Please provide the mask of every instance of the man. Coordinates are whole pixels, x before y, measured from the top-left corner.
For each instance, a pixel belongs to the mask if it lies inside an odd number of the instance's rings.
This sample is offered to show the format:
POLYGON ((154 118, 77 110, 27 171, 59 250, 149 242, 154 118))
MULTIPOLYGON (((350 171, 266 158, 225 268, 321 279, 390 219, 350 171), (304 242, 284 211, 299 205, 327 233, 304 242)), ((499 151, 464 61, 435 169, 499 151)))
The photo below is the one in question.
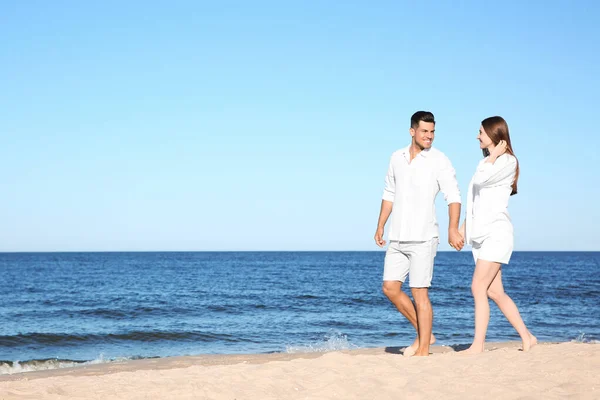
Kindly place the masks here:
POLYGON ((435 131, 435 120, 432 112, 418 111, 411 118, 411 125, 409 130, 412 140, 410 145, 393 153, 390 161, 375 238, 375 243, 381 248, 387 243, 383 240, 385 224, 393 210, 388 237, 389 243, 385 258, 383 280, 383 292, 402 314, 407 318, 417 331, 417 337, 412 345, 405 349, 404 355, 428 356, 430 344, 436 342, 432 332, 433 314, 428 294, 432 278, 434 261, 439 241, 438 225, 436 219, 434 202, 438 192, 442 191, 449 206, 449 221, 448 236, 450 246, 458 250, 462 249, 464 241, 458 230, 461 204, 460 194, 454 170, 448 158, 440 151, 432 147, 435 131), (400 289, 408 275, 414 303, 410 301, 410 297, 400 289))

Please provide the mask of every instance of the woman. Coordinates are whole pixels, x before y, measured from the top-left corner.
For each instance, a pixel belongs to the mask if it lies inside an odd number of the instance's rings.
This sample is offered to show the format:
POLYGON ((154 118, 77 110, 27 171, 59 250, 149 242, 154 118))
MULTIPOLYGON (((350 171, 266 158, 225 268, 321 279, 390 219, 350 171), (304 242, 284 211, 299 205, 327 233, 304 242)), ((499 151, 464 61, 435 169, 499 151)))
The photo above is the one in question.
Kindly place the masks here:
POLYGON ((519 165, 512 148, 507 123, 502 117, 496 116, 483 120, 477 137, 484 155, 470 183, 468 192, 466 218, 460 231, 471 246, 476 265, 472 282, 472 292, 475 304, 475 337, 467 353, 479 353, 483 351, 490 312, 488 298, 493 300, 520 335, 523 345, 523 351, 527 351, 537 343, 537 339, 527 329, 514 302, 504 291, 502 280, 502 264, 508 264, 513 250, 513 227, 507 209, 509 197, 517 193, 517 183, 519 175, 519 165))

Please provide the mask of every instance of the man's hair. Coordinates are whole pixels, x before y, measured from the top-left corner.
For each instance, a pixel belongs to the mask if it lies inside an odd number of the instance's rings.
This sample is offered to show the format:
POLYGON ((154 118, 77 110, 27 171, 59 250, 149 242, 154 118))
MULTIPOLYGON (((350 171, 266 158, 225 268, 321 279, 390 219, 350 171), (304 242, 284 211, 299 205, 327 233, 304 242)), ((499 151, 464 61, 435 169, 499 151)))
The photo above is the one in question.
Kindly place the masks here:
POLYGON ((412 115, 411 120, 411 128, 416 129, 419 125, 420 121, 431 123, 435 123, 434 114, 428 111, 417 111, 412 115))

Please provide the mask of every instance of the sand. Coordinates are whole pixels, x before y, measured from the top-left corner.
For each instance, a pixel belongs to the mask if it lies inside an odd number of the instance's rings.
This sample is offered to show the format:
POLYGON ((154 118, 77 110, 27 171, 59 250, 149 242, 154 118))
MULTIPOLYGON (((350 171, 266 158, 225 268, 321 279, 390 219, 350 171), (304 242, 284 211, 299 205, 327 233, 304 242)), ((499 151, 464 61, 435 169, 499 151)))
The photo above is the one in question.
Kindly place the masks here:
POLYGON ((139 360, 120 363, 99 364, 67 369, 31 372, 0 376, 0 399, 238 399, 437 399, 600 399, 600 344, 568 343, 543 343, 525 353, 519 350, 519 343, 489 343, 484 353, 477 355, 465 355, 451 347, 433 346, 430 358, 402 357, 400 348, 382 348, 306 354, 216 355, 139 360))

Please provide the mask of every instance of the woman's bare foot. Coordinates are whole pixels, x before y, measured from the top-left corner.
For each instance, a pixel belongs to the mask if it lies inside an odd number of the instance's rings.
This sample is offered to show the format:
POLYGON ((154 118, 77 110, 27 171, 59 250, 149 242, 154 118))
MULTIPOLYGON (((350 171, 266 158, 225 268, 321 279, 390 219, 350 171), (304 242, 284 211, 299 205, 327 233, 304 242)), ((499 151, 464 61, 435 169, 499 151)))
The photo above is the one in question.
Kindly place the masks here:
POLYGON ((523 341, 523 350, 524 352, 528 351, 538 343, 537 340, 537 338, 529 332, 529 336, 528 339, 523 341))
MULTIPOLYGON (((403 354, 405 357, 409 357, 414 356, 419 346, 419 341, 417 337, 414 342, 404 350, 403 354)), ((436 337, 432 334, 431 333, 430 341, 430 345, 433 345, 436 341, 436 337)))

